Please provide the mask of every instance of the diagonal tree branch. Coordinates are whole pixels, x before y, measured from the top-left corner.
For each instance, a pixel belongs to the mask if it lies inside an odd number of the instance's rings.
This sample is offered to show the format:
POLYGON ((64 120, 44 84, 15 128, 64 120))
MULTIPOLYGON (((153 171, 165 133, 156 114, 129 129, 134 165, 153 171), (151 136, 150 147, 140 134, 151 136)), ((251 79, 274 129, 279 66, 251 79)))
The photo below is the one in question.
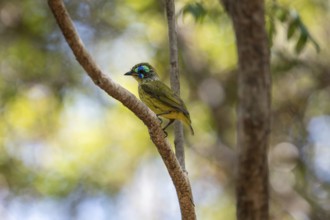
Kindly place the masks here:
MULTIPOLYGON (((165 0, 165 4, 168 26, 169 43, 170 55, 170 80, 171 86, 174 92, 178 95, 180 95, 180 81, 179 77, 178 56, 178 50, 177 35, 176 28, 175 9, 175 5, 174 0, 165 0)), ((186 171, 185 164, 184 140, 182 123, 176 119, 174 126, 175 141, 174 139, 176 156, 183 170, 186 171)))
POLYGON ((168 142, 165 138, 158 119, 155 114, 140 101, 130 92, 115 82, 101 71, 86 49, 75 28, 62 0, 48 0, 48 3, 61 30, 66 40, 73 52, 77 60, 81 65, 96 85, 98 86, 108 94, 119 101, 141 119, 148 128, 151 140, 153 141, 164 162, 176 189, 177 194, 180 206, 182 219, 187 220, 195 219, 195 212, 192 200, 192 193, 189 180, 181 168, 168 142))

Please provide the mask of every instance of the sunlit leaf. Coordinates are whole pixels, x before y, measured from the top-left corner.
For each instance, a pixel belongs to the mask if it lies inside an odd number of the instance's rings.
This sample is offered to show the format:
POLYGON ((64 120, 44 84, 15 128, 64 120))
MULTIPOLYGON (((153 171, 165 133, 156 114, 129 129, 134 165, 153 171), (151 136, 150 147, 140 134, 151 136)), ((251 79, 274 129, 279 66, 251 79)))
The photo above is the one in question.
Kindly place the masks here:
MULTIPOLYGON (((301 20, 300 18, 299 21, 299 29, 301 33, 301 34, 302 35, 306 35, 303 37, 306 38, 306 42, 305 43, 308 41, 310 41, 314 46, 317 52, 321 51, 320 50, 320 48, 318 44, 315 40, 311 35, 307 28, 301 20)), ((302 36, 300 36, 300 37, 298 41, 296 46, 298 46, 299 41, 301 37, 302 36)), ((303 41, 303 40, 304 39, 300 40, 303 41)))
POLYGON ((321 49, 320 48, 319 43, 318 45, 317 40, 316 42, 312 36, 309 36, 309 39, 312 43, 317 52, 318 53, 319 53, 321 49))
POLYGON ((298 55, 302 51, 308 42, 309 40, 312 44, 318 53, 320 50, 320 46, 310 33, 308 29, 302 20, 298 12, 294 9, 290 9, 284 6, 282 6, 277 3, 273 3, 270 13, 269 30, 270 45, 272 46, 273 39, 275 35, 276 27, 276 20, 283 24, 287 25, 287 40, 296 41, 295 51, 298 55))
POLYGON ((297 29, 298 25, 297 27, 297 20, 292 20, 289 24, 287 34, 287 39, 290 40, 295 33, 297 29))
POLYGON ((202 21, 207 13, 206 9, 204 7, 201 3, 190 3, 186 5, 182 10, 183 15, 190 14, 193 16, 196 22, 202 21))
POLYGON ((302 31, 295 47, 295 50, 297 54, 301 53, 301 52, 304 48, 306 45, 308 37, 309 36, 304 33, 302 31))
POLYGON ((289 16, 288 13, 289 15, 288 11, 280 7, 276 7, 276 17, 277 17, 279 21, 284 22, 286 22, 287 21, 289 16))
POLYGON ((273 44, 273 38, 276 33, 276 29, 274 24, 275 23, 271 22, 269 28, 269 43, 271 48, 273 44))

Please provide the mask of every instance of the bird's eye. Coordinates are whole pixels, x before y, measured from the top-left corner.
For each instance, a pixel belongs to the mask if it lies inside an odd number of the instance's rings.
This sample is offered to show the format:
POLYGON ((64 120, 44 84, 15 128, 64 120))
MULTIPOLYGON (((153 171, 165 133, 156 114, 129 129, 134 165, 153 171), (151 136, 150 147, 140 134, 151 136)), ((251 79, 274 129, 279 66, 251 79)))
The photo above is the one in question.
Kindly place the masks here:
POLYGON ((134 71, 140 79, 144 79, 145 77, 149 77, 148 74, 149 76, 149 72, 152 70, 146 65, 141 65, 137 66, 135 69, 134 67, 134 71))
POLYGON ((138 71, 136 72, 141 73, 145 72, 145 70, 143 66, 139 66, 137 69, 138 71))
POLYGON ((150 68, 146 65, 142 65, 138 66, 135 70, 137 72, 148 72, 146 73, 150 72, 150 68))

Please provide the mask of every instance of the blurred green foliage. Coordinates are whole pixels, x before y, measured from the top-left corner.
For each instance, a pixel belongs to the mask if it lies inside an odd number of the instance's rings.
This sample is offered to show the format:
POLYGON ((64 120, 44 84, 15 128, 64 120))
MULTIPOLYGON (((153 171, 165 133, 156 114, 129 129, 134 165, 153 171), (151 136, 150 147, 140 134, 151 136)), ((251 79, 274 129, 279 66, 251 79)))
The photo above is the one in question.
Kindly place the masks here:
MULTIPOLYGON (((77 63, 63 38, 45 1, 39 0, 0 0, 0 192, 8 192, 7 200, 0 200, 1 208, 23 196, 31 196, 39 201, 43 198, 57 198, 67 204, 69 211, 83 202, 83 198, 92 197, 100 193, 110 198, 119 207, 118 197, 122 196, 126 204, 131 198, 125 192, 141 178, 144 166, 156 166, 157 172, 164 165, 149 161, 160 160, 155 148, 149 139, 147 129, 134 115, 95 86, 77 63)), ((317 117, 325 117, 330 115, 329 31, 330 5, 325 1, 286 1, 268 2, 272 9, 267 11, 267 24, 270 29, 273 86, 272 91, 273 124, 270 152, 270 161, 272 196, 272 216, 276 219, 298 219, 296 212, 312 219, 325 219, 329 214, 329 173, 319 175, 322 168, 318 167, 317 140, 313 139, 310 124, 317 117)), ((176 2, 178 29, 180 67, 182 89, 181 93, 190 111, 196 136, 187 136, 187 165, 193 187, 197 212, 200 219, 235 219, 235 204, 233 191, 236 126, 236 56, 235 40, 230 21, 218 1, 196 1, 182 0, 176 2)), ((154 65, 164 81, 168 82, 169 76, 167 26, 162 1, 104 0, 83 0, 79 1, 64 1, 85 44, 98 64, 115 80, 136 94, 137 90, 136 82, 123 76, 135 63, 147 61, 154 65)), ((175 194, 173 188, 160 188, 157 184, 171 185, 170 180, 155 183, 151 175, 147 180, 158 186, 153 192, 151 188, 132 190, 137 193, 144 190, 151 193, 153 198, 163 190, 175 194)), ((142 219, 172 219, 179 216, 178 212, 164 214, 161 209, 156 217, 151 215, 142 219)), ((167 196, 151 200, 151 206, 158 199, 164 204, 168 204, 167 196)), ((130 219, 123 217, 113 217, 114 213, 108 213, 110 219, 130 219)), ((162 170, 159 175, 168 176, 167 172, 162 170)), ((134 208, 124 206, 125 210, 134 208)))
POLYGON ((272 44, 273 37, 276 37, 276 27, 277 29, 276 22, 281 23, 287 27, 287 40, 294 38, 295 43, 295 53, 300 54, 305 47, 307 42, 311 42, 315 48, 317 52, 320 52, 320 47, 316 40, 312 36, 308 30, 308 29, 302 20, 299 12, 294 9, 289 8, 284 6, 282 6, 275 2, 273 2, 270 11, 268 12, 270 17, 269 22, 269 36, 271 44, 272 44))

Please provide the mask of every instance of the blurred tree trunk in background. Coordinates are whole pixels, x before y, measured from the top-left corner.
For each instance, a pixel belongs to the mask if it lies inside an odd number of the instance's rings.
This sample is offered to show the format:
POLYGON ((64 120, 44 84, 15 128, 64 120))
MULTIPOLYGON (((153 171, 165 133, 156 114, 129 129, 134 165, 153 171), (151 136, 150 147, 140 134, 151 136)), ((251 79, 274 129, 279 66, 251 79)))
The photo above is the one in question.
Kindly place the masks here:
POLYGON ((239 72, 238 75, 238 130, 237 141, 239 156, 236 188, 237 208, 237 219, 242 220, 267 220, 269 216, 268 211, 268 201, 269 197, 268 180, 267 149, 268 149, 270 128, 270 91, 271 87, 270 82, 270 59, 267 36, 265 25, 264 3, 262 0, 242 1, 237 1, 223 0, 223 4, 232 19, 236 37, 237 44, 239 72))

